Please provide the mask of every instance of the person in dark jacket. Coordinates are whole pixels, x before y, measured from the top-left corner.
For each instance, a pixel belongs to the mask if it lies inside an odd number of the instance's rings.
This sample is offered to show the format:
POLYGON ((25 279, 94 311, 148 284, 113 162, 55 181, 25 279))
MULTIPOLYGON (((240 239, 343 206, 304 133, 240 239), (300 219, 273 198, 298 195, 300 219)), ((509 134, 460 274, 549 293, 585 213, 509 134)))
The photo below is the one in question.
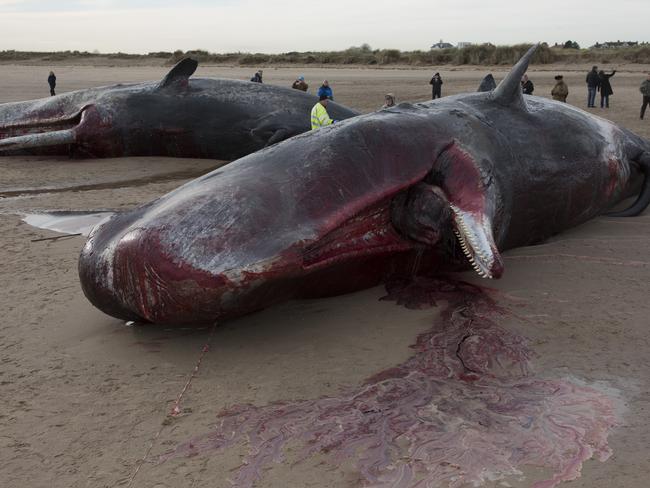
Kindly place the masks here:
POLYGON ((522 78, 521 83, 523 94, 528 95, 532 95, 534 90, 534 85, 532 81, 528 78, 527 74, 524 74, 522 78))
POLYGON ((56 77, 53 71, 50 71, 49 75, 47 80, 50 88, 50 92, 51 96, 55 96, 56 78, 56 77))
POLYGON ((643 120, 646 109, 649 104, 650 106, 650 73, 647 74, 647 79, 643 81, 640 87, 641 92, 643 97, 643 100, 640 115, 640 119, 643 120))
POLYGON ((437 72, 436 72, 430 81, 430 85, 432 85, 432 99, 441 98, 441 89, 443 82, 439 73, 437 72))
POLYGON ((259 69, 251 79, 250 81, 252 82, 263 83, 262 79, 263 71, 263 70, 259 69))
POLYGON ((600 81, 599 88, 601 96, 600 107, 603 108, 609 108, 609 96, 614 94, 613 92, 609 78, 615 75, 616 71, 617 70, 613 70, 611 74, 606 74, 602 69, 599 73, 599 79, 600 81))
POLYGON ((328 80, 324 80, 322 85, 318 88, 317 96, 322 97, 320 96, 324 95, 330 100, 334 100, 333 97, 333 91, 329 84, 328 80))
POLYGON ((597 66, 593 66, 591 71, 587 74, 586 78, 586 82, 588 90, 588 108, 592 108, 595 107, 595 101, 596 93, 600 85, 600 78, 598 74, 597 66))

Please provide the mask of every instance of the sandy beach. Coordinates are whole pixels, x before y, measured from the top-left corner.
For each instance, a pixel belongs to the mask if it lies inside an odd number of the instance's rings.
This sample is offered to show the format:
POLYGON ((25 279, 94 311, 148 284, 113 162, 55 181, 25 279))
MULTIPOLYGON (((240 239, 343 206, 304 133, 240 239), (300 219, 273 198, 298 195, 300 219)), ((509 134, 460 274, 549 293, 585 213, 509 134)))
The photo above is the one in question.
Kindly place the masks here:
MULTIPOLYGON (((213 328, 175 329, 125 324, 94 309, 80 291, 76 262, 84 237, 31 242, 60 234, 30 226, 21 220, 26 214, 56 211, 117 211, 143 204, 224 163, 212 160, 149 158, 82 160, 14 156, 0 158, 0 361, 0 484, 4 487, 227 487, 247 451, 246 442, 225 450, 207 450, 164 460, 160 456, 212 430, 222 409, 241 404, 265 405, 323 397, 338 398, 342 390, 356 388, 372 376, 409 360, 417 336, 442 322, 441 307, 408 309, 386 299, 384 286, 334 298, 290 302, 213 328), (179 416, 168 415, 182 392, 179 416)), ((536 246, 505 252, 506 273, 500 281, 483 282, 470 271, 455 277, 490 288, 493 299, 510 313, 499 315, 498 327, 527 339, 535 379, 570 382, 588 386, 613 401, 618 419, 606 438, 612 454, 604 463, 592 458, 584 463, 580 477, 566 485, 575 488, 644 488, 650 475, 650 341, 648 337, 650 305, 644 283, 650 279, 650 214, 634 218, 598 218, 536 246)), ((265 68, 265 83, 287 86, 301 73, 313 90, 327 77, 338 101, 367 113, 380 107, 386 92, 396 93, 398 101, 428 100, 431 70, 411 69, 265 68)), ((340 463, 325 451, 296 464, 300 448, 291 445, 284 461, 265 467, 257 487, 364 487, 354 461, 340 463)), ((639 121, 640 94, 638 88, 648 66, 606 66, 620 70, 612 80, 611 108, 589 110, 650 139, 650 120, 639 121)), ((100 85, 161 79, 167 67, 103 67, 53 66, 58 78, 57 93, 100 85)), ((47 96, 47 67, 3 65, 0 71, 0 103, 47 96)), ((476 90, 487 69, 441 67, 444 95, 476 90)), ((529 487, 553 474, 550 469, 521 465, 518 474, 483 483, 489 487, 529 487)), ((583 109, 586 105, 585 66, 562 69, 570 89, 569 102, 583 109)), ((535 84, 535 95, 548 97, 559 67, 535 67, 528 74, 535 84)), ((201 66, 195 75, 248 79, 255 69, 201 66)), ((489 69, 499 80, 507 67, 489 69)))

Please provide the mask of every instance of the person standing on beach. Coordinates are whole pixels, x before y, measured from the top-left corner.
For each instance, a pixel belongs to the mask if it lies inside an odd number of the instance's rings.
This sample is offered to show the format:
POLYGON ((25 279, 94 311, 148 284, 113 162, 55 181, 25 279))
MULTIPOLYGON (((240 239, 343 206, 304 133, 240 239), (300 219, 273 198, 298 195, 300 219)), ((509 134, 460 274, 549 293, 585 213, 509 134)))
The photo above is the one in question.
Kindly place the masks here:
POLYGON ((50 71, 49 75, 47 80, 50 88, 50 94, 51 96, 55 96, 56 78, 56 77, 53 71, 50 71))
POLYGON ((324 94, 319 95, 319 100, 314 106, 311 111, 311 129, 314 130, 333 124, 335 122, 330 118, 326 109, 329 101, 329 98, 324 94))
POLYGON ((252 82, 263 83, 262 79, 263 71, 263 70, 259 69, 251 79, 250 81, 252 82))
POLYGON ((597 66, 593 66, 591 71, 587 74, 586 78, 586 82, 588 90, 588 108, 595 108, 595 101, 596 93, 600 85, 600 79, 598 73, 597 66))
POLYGON ((643 81, 640 87, 640 90, 643 96, 643 101, 640 114, 640 119, 643 120, 645 112, 647 107, 650 103, 650 73, 647 74, 647 79, 643 81))
POLYGON ((305 81, 305 79, 303 75, 301 75, 293 82, 292 87, 293 89, 297 89, 302 91, 305 92, 308 90, 308 85, 305 81))
POLYGON ((600 82, 599 87, 600 93, 601 95, 600 108, 609 108, 609 96, 614 94, 613 92, 609 78, 615 75, 616 71, 617 70, 613 70, 611 74, 605 74, 604 70, 599 71, 599 78, 600 82))
POLYGON ((320 96, 324 95, 330 100, 334 100, 333 97, 333 91, 329 84, 328 80, 324 80, 323 83, 319 89, 318 88, 317 96, 322 97, 320 96))
POLYGON ((383 109, 395 106, 395 96, 391 93, 389 93, 385 95, 385 102, 383 106, 381 108, 383 109))
POLYGON ((555 77, 556 83, 551 92, 552 98, 557 101, 566 102, 567 97, 569 92, 567 84, 564 81, 562 75, 556 75, 555 77))
POLYGON ((528 95, 532 95, 534 90, 534 85, 532 81, 528 78, 527 74, 524 74, 522 78, 521 83, 523 94, 528 95))
POLYGON ((441 98, 441 89, 443 82, 439 73, 437 72, 436 72, 430 81, 430 85, 432 85, 432 99, 441 98))

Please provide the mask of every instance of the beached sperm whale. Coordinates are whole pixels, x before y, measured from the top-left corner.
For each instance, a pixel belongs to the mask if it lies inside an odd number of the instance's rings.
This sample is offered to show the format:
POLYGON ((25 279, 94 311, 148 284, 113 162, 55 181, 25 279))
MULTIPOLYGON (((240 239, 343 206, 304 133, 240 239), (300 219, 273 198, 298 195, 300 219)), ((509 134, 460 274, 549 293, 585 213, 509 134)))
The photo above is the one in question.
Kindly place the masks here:
POLYGON ((635 203, 619 215, 634 215, 649 204, 650 143, 625 129, 569 105, 521 93, 520 80, 533 53, 532 47, 494 91, 448 97, 416 105, 405 104, 351 119, 259 151, 189 183, 148 204, 115 216, 92 232, 80 256, 79 271, 83 292, 95 306, 114 317, 168 324, 201 323, 248 313, 289 298, 332 295, 375 284, 394 273, 409 273, 417 265, 426 272, 449 260, 466 259, 481 276, 499 278, 504 270, 500 250, 535 243, 607 211, 634 187, 643 186, 635 203))
MULTIPOLYGON (((197 66, 196 60, 185 58, 172 68, 162 81, 93 88, 32 101, 0 104, 0 154, 73 154, 78 157, 162 156, 226 159, 235 159, 310 129, 310 111, 319 98, 297 90, 245 81, 205 78, 190 78, 197 66)), ((333 119, 340 120, 356 116, 357 112, 332 102, 327 109, 333 119)))

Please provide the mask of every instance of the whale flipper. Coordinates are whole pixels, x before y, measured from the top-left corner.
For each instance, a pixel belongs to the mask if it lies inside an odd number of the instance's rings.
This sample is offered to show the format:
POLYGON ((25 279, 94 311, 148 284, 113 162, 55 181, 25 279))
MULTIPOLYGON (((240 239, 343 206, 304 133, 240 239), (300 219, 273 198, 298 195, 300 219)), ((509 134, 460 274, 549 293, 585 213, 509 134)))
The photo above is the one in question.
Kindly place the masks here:
POLYGON ((164 89, 173 86, 178 85, 182 86, 186 84, 189 78, 196 70, 199 62, 191 58, 184 58, 177 63, 160 82, 157 89, 164 89))

